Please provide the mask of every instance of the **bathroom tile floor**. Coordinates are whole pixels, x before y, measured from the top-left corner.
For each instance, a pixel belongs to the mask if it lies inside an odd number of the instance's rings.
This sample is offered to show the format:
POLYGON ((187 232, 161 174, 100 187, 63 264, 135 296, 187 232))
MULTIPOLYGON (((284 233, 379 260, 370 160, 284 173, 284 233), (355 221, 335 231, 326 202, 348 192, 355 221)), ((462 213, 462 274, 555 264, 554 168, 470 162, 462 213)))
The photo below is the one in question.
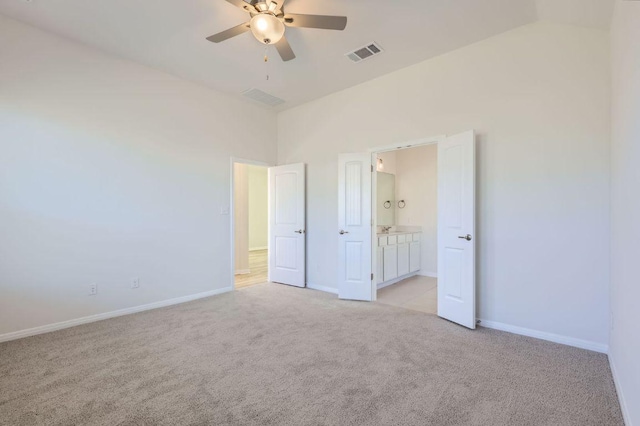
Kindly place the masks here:
POLYGON ((415 276, 378 290, 377 301, 379 303, 433 314, 437 314, 437 278, 421 276, 415 276))

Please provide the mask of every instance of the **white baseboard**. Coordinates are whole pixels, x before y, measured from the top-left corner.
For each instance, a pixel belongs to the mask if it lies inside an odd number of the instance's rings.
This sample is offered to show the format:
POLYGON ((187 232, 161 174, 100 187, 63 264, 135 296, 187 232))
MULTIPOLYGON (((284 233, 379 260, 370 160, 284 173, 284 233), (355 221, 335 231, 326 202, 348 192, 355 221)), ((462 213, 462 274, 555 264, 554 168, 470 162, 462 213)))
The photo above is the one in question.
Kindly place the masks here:
POLYGON ((4 334, 0 335, 0 342, 4 342, 59 330, 93 322, 140 312, 183 303, 192 301, 232 291, 233 287, 227 287, 210 291, 166 300, 103 313, 60 322, 4 334))
POLYGON ((629 426, 633 426, 631 420, 627 405, 622 388, 620 387, 619 380, 619 375, 617 371, 615 361, 612 355, 610 354, 608 355, 610 367, 612 374, 614 383, 618 397, 625 425, 629 426))
POLYGON ((423 276, 435 278, 437 278, 437 273, 435 272, 430 272, 420 271, 419 270, 418 275, 423 276))
POLYGON ((318 285, 311 283, 307 283, 307 288, 330 293, 334 294, 338 294, 338 289, 336 288, 318 285))
POLYGON ((589 350, 606 354, 608 351, 608 345, 586 340, 565 336, 555 334, 511 325, 498 322, 480 319, 479 326, 492 329, 499 330, 549 341, 575 347, 589 350))
POLYGON ((269 248, 266 246, 262 247, 259 247, 249 248, 249 251, 259 251, 266 250, 269 248))
POLYGON ((380 290, 384 288, 392 285, 395 284, 401 280, 391 280, 387 282, 377 283, 376 286, 377 290, 380 290))
POLYGON ((381 289, 397 283, 401 281, 414 276, 415 276, 420 274, 417 272, 413 272, 391 280, 385 282, 379 283, 377 283, 376 287, 379 291, 381 289))

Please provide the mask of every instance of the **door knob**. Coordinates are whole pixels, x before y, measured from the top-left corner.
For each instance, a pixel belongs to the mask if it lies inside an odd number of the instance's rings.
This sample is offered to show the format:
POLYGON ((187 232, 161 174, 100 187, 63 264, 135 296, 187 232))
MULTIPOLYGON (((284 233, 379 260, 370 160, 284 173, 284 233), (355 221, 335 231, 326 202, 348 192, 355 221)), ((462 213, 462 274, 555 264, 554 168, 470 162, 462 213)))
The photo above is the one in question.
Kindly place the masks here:
POLYGON ((472 240, 472 236, 469 234, 465 235, 467 236, 461 236, 457 237, 460 239, 464 239, 468 241, 471 241, 472 240))
POLYGON ((301 234, 305 233, 305 230, 300 229, 300 230, 295 231, 295 233, 297 233, 301 234))
POLYGON ((350 233, 348 231, 340 230, 339 234, 342 235, 350 233))

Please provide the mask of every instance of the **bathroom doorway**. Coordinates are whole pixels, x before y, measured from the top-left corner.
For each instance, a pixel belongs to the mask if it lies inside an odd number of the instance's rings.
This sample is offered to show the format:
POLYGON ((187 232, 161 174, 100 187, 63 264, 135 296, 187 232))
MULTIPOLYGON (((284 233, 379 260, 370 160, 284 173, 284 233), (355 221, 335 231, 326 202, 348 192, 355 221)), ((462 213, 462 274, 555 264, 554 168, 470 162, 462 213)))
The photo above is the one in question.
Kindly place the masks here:
MULTIPOLYGON (((389 229, 383 229, 377 225, 377 168, 385 169, 384 158, 381 165, 379 155, 386 152, 406 150, 420 146, 437 144, 437 249, 437 315, 471 329, 476 328, 475 250, 475 191, 476 181, 475 132, 471 130, 461 133, 416 141, 403 146, 395 146, 372 149, 368 152, 339 154, 338 159, 338 293, 339 299, 370 301, 376 301, 378 284, 384 287, 419 274, 424 268, 422 257, 422 229, 418 223, 403 225, 391 224, 389 229), (384 250, 388 245, 394 248, 384 250), (412 244, 417 248, 411 251, 412 244)), ((379 201, 390 208, 407 209, 415 201, 399 194, 392 194, 379 201)), ((410 188, 417 190, 424 187, 424 181, 418 179, 410 188)), ((422 202, 425 196, 417 194, 415 202, 422 202)))
POLYGON ((437 266, 437 222, 438 218, 437 199, 438 155, 437 144, 426 144, 376 153, 376 166, 374 182, 376 234, 374 240, 377 270, 374 274, 377 294, 376 300, 380 303, 433 314, 437 314, 437 266))

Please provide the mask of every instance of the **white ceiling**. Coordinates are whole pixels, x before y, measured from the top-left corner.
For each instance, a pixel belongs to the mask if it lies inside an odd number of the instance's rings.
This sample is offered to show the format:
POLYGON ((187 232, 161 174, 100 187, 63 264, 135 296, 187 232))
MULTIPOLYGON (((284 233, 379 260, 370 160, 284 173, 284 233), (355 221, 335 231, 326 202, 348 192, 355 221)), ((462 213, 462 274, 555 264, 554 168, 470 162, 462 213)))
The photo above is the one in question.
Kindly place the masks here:
POLYGON ((263 60, 264 48, 248 32, 220 44, 214 44, 204 39, 208 36, 248 20, 248 14, 223 0, 32 0, 0 0, 0 13, 80 42, 236 96, 249 88, 257 88, 284 99, 286 103, 276 109, 285 109, 391 72, 539 19, 606 28, 610 19, 612 0, 322 0, 287 0, 284 9, 291 13, 343 15, 348 17, 347 29, 343 32, 312 29, 288 28, 286 34, 297 58, 289 62, 282 62, 272 46, 269 50, 270 59, 266 65, 263 60), (376 40, 385 50, 383 54, 361 63, 352 63, 343 54, 376 40))
POLYGON ((536 0, 539 19, 566 24, 577 25, 605 29, 609 29, 615 1, 609 0, 536 0))

